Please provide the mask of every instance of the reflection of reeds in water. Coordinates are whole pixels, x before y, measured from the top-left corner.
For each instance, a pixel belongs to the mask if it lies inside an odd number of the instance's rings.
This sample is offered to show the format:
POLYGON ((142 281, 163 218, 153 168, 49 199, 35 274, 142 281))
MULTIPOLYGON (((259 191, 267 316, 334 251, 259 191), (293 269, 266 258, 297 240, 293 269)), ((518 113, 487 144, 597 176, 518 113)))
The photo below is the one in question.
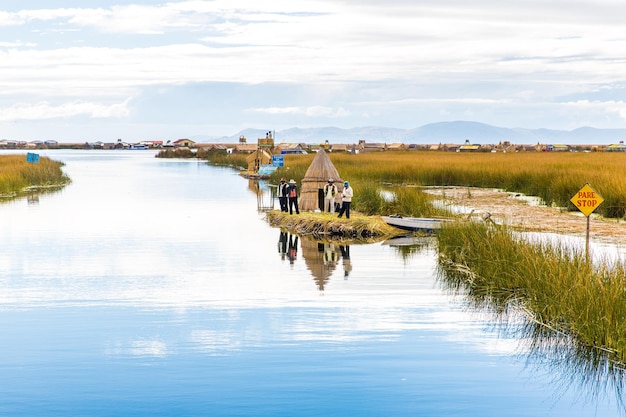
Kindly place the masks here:
POLYGON ((565 366, 572 381, 579 380, 593 386, 598 392, 607 384, 612 385, 621 399, 626 358, 626 266, 621 262, 605 260, 592 264, 582 249, 546 243, 530 243, 506 228, 474 223, 459 223, 438 232, 440 279, 451 290, 465 294, 470 305, 477 308, 485 308, 504 319, 512 312, 524 312, 528 320, 520 337, 530 339, 532 350, 551 363, 565 366))
POLYGON ((413 233, 399 236, 387 240, 383 242, 383 245, 388 245, 394 248, 397 253, 405 262, 415 255, 433 248, 436 242, 436 236, 432 235, 424 235, 417 233, 413 233))

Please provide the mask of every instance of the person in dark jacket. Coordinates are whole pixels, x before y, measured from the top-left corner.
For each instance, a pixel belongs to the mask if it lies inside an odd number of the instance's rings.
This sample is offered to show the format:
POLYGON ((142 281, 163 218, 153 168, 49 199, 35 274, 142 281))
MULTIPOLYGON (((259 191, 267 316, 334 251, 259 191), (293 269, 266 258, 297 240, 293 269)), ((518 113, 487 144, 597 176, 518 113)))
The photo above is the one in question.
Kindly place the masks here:
POLYGON ((280 183, 278 186, 278 190, 277 194, 279 199, 280 208, 282 212, 288 212, 288 185, 286 182, 285 178, 281 178, 280 183))
POLYGON ((290 179, 289 184, 288 191, 289 213, 292 214, 295 207, 296 214, 299 214, 298 201, 298 191, 296 183, 294 179, 290 179))

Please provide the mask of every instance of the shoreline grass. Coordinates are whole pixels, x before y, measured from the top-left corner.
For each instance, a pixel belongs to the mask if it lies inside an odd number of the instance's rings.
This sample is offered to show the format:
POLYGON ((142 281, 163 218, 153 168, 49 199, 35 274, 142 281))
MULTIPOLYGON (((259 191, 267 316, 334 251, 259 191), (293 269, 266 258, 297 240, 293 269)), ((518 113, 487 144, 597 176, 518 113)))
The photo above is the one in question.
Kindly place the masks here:
POLYGON ((563 244, 531 243, 504 227, 496 227, 467 221, 444 228, 438 234, 440 272, 451 288, 464 289, 476 307, 486 307, 501 313, 511 309, 522 309, 533 322, 542 327, 564 335, 576 345, 592 348, 604 355, 606 359, 622 368, 626 366, 626 264, 622 261, 612 261, 605 259, 592 263, 585 253, 584 248, 568 247, 563 244))
POLYGON ((0 155, 0 197, 5 198, 11 198, 20 195, 36 191, 48 189, 54 189, 62 187, 70 182, 69 177, 62 172, 63 162, 54 161, 46 157, 41 157, 38 163, 27 163, 25 155, 16 155, 0 155))

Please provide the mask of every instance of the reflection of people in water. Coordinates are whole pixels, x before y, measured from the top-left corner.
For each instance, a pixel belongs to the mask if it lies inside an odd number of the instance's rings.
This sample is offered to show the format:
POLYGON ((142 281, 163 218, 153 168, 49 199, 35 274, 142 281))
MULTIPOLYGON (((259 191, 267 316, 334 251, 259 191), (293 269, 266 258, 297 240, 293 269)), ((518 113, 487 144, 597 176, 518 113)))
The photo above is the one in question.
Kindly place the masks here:
POLYGON ((352 267, 350 257, 350 246, 346 245, 347 246, 340 246, 340 250, 343 261, 344 277, 344 279, 347 279, 352 269, 352 267))
POLYGON ((291 265, 292 264, 293 265, 297 257, 297 252, 298 238, 297 234, 296 236, 289 234, 289 238, 288 257, 291 265))
POLYGON ((324 247, 324 264, 328 266, 333 266, 336 264, 337 260, 337 255, 334 244, 330 243, 332 244, 325 244, 324 247))
POLYGON ((286 232, 281 231, 280 234, 278 244, 278 252, 280 255, 282 260, 284 260, 287 252, 287 240, 288 240, 286 232))

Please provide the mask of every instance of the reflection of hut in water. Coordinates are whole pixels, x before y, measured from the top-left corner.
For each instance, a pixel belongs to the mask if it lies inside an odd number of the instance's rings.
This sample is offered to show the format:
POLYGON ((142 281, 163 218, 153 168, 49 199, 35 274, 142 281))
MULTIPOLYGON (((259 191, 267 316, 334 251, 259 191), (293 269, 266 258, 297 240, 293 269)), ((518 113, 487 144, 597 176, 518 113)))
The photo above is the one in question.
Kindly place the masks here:
POLYGON ((331 243, 323 243, 302 238, 301 243, 302 255, 308 268, 311 272, 320 291, 324 291, 327 283, 336 268, 340 256, 338 246, 331 243))
POLYGON ((269 185, 268 181, 256 179, 249 179, 248 188, 256 195, 257 199, 257 209, 260 211, 266 211, 274 209, 274 196, 272 190, 269 185))
POLYGON ((323 208, 323 201, 320 201, 320 192, 331 177, 334 180, 338 190, 337 197, 339 203, 339 198, 342 188, 342 181, 338 172, 329 157, 323 149, 320 149, 308 168, 302 181, 299 205, 300 210, 305 211, 312 211, 323 208))

